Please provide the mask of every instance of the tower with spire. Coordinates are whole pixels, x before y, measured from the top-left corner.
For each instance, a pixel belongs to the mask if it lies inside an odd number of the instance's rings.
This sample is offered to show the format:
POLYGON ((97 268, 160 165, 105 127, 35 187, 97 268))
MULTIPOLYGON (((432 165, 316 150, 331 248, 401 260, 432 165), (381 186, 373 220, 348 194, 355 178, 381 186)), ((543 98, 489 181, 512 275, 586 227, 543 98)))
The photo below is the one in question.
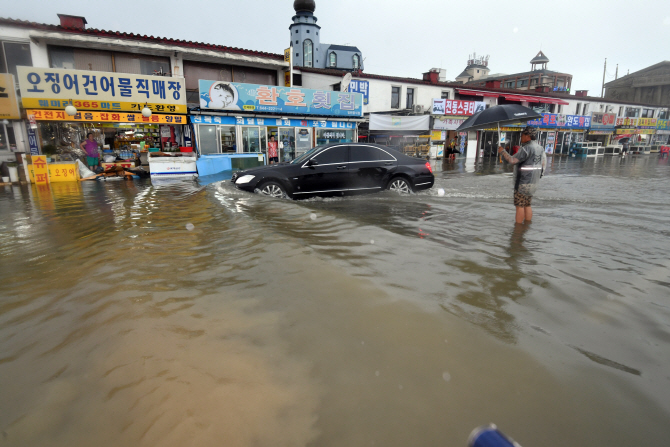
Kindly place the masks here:
POLYGON ((322 44, 320 40, 321 28, 317 23, 317 18, 314 14, 316 7, 315 0, 295 0, 293 5, 295 13, 292 19, 293 23, 289 27, 291 41, 289 42, 293 48, 293 55, 294 65, 301 67, 330 68, 341 70, 354 71, 363 70, 363 59, 361 51, 354 46, 322 44))

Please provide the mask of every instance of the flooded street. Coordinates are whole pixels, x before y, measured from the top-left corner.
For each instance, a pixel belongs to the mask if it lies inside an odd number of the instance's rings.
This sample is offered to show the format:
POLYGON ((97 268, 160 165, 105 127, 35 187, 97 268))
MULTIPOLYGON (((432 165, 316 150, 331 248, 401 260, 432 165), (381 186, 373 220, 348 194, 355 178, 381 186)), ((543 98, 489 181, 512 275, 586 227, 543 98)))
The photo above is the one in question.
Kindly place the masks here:
POLYGON ((553 158, 533 203, 533 224, 515 228, 511 172, 500 165, 467 166, 464 161, 437 168, 434 189, 406 197, 387 192, 369 196, 301 201, 275 200, 234 190, 230 183, 83 182, 54 184, 49 191, 30 186, 0 187, 0 445, 5 446, 465 446, 471 429, 492 422, 525 447, 667 445, 670 439, 670 171, 667 159, 652 155, 579 160, 553 158))

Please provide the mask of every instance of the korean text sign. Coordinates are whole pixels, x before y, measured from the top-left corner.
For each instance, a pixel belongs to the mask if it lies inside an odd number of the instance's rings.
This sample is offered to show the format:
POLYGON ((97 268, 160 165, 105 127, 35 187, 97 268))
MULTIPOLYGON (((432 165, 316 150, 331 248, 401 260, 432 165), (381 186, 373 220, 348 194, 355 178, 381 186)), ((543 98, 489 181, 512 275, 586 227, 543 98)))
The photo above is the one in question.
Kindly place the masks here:
POLYGON ((527 122, 528 126, 533 126, 545 128, 566 128, 585 129, 591 127, 591 117, 589 116, 556 114, 542 113, 542 119, 532 120, 527 122))
POLYGON ((470 116, 486 108, 485 103, 481 102, 459 100, 437 99, 433 99, 433 104, 431 114, 436 115, 465 116, 470 116))
POLYGON ((109 112, 129 111, 140 112, 146 104, 152 111, 160 113, 187 113, 185 83, 183 78, 66 69, 27 67, 17 67, 22 101, 25 109, 64 109, 71 99, 77 110, 93 110, 109 112))
POLYGON ((73 116, 67 115, 64 111, 54 110, 27 110, 26 112, 29 117, 33 116, 35 120, 42 121, 46 120, 51 121, 67 121, 90 122, 135 123, 140 124, 144 123, 163 124, 187 124, 187 117, 179 115, 163 115, 153 114, 149 117, 145 117, 140 113, 127 113, 123 112, 117 113, 104 112, 82 111, 77 113, 73 116))
POLYGON ((309 114, 314 115, 359 117, 363 117, 363 95, 359 93, 293 88, 215 81, 199 80, 201 109, 219 110, 248 111, 274 113, 309 114))
POLYGON ((350 82, 349 87, 349 92, 361 93, 363 96, 363 104, 368 106, 369 102, 369 81, 363 81, 354 79, 350 82))
POLYGON ((18 105, 15 88, 14 77, 12 74, 0 74, 0 119, 20 119, 21 117, 18 105))
POLYGON ((613 127, 616 122, 616 115, 614 114, 594 112, 592 114, 591 127, 613 127))

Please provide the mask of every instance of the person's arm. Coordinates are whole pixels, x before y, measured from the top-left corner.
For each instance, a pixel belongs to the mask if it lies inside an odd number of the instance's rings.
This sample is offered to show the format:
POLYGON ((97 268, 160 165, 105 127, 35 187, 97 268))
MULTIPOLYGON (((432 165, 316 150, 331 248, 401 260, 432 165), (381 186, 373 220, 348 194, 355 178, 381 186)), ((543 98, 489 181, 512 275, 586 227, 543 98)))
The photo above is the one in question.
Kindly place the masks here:
POLYGON ((510 155, 503 147, 499 147, 498 149, 498 153, 509 163, 513 165, 518 164, 521 160, 517 159, 517 158, 510 155))
POLYGON ((85 151, 85 147, 84 146, 86 142, 87 141, 84 141, 80 143, 80 148, 84 151, 85 151))

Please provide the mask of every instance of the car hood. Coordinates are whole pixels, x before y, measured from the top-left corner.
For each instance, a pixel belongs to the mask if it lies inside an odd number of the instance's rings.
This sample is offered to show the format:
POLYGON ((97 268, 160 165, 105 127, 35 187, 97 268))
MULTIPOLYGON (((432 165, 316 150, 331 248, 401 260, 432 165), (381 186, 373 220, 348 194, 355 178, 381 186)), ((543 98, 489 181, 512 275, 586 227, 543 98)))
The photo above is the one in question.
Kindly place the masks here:
POLYGON ((278 164, 252 168, 246 169, 235 173, 237 178, 238 178, 244 175, 258 175, 270 172, 279 168, 289 166, 291 165, 288 163, 282 163, 278 164))

